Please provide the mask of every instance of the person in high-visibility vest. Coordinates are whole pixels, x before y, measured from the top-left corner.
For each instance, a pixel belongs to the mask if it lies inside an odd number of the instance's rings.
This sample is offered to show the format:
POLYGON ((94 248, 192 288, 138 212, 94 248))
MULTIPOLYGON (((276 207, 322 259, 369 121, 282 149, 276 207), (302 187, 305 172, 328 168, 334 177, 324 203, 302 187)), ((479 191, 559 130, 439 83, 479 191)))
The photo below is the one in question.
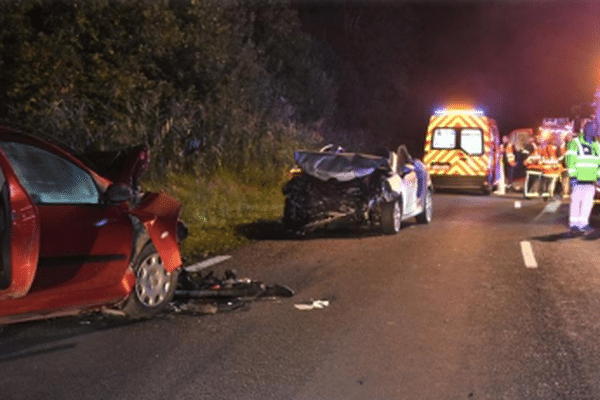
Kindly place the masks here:
POLYGON ((506 183, 506 188, 510 190, 512 186, 514 178, 514 173, 516 165, 516 159, 514 149, 514 144, 510 140, 508 136, 503 136, 502 141, 503 162, 505 171, 506 183))
POLYGON ((572 130, 571 132, 567 133, 564 137, 563 143, 561 145, 561 152, 562 156, 560 158, 561 164, 563 167, 562 175, 561 179, 563 199, 569 198, 571 190, 570 183, 570 178, 568 170, 566 167, 566 158, 567 144, 575 137, 582 133, 582 121, 580 117, 575 117, 573 121, 572 130))
POLYGON ((567 150, 566 145, 573 137, 572 133, 565 135, 564 139, 559 148, 560 157, 558 159, 562 168, 561 169, 561 177, 560 177, 562 192, 562 196, 564 200, 569 197, 570 190, 569 177, 568 171, 565 167, 565 154, 567 150))
POLYGON ((567 145, 567 150, 565 154, 565 162, 570 178, 570 185, 572 189, 571 198, 569 220, 570 233, 575 234, 588 233, 594 230, 589 224, 589 219, 593 205, 596 185, 600 176, 600 146, 595 139, 598 134, 598 123, 594 120, 590 120, 585 123, 582 133, 572 139, 567 145))
POLYGON ((560 178, 562 170, 562 166, 559 160, 560 156, 560 149, 550 138, 544 145, 542 149, 542 163, 543 167, 542 178, 542 198, 553 198, 556 185, 560 178))
POLYGON ((539 136, 535 136, 531 144, 528 157, 524 161, 524 165, 526 168, 526 174, 524 188, 524 198, 540 197, 540 193, 543 170, 542 158, 541 154, 542 150, 539 136))

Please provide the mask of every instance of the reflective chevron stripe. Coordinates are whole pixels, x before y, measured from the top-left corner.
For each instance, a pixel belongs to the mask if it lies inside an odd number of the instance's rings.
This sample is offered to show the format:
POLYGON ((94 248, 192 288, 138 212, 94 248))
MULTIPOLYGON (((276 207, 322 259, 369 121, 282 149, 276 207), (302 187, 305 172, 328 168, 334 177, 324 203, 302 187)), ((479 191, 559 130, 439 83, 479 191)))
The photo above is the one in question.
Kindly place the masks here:
POLYGON ((435 115, 431 117, 428 132, 424 146, 425 154, 423 159, 428 169, 430 174, 437 175, 464 176, 484 176, 488 175, 492 166, 493 155, 490 154, 493 147, 493 143, 490 137, 490 128, 487 117, 468 114, 455 114, 451 115, 435 115), (483 154, 475 156, 468 155, 464 151, 456 149, 432 149, 433 132, 438 128, 453 128, 457 129, 466 128, 477 128, 481 130, 483 135, 483 154))

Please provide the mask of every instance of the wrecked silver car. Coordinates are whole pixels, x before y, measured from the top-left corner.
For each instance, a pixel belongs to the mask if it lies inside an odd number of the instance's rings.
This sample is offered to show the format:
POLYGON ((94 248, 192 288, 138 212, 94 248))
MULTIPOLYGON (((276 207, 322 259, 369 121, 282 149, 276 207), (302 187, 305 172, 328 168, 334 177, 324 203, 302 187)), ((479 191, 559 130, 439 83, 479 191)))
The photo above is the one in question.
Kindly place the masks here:
POLYGON ((402 221, 415 216, 420 223, 430 223, 432 215, 432 187, 431 180, 422 162, 411 157, 405 146, 401 145, 396 152, 390 151, 387 156, 333 151, 295 151, 294 156, 297 167, 292 171, 293 177, 283 188, 285 199, 283 222, 286 229, 294 233, 302 234, 338 221, 353 223, 358 226, 363 225, 380 226, 385 234, 394 234, 400 231, 402 221))

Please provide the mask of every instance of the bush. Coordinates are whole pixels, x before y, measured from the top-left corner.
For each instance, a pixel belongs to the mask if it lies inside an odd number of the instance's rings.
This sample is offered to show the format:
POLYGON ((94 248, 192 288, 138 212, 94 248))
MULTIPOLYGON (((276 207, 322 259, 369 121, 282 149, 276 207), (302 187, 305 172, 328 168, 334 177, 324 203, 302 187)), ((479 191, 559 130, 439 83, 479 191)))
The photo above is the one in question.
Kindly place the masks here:
POLYGON ((73 1, 51 0, 17 0, 0 4, 0 119, 34 132, 41 131, 80 150, 101 150, 141 142, 148 143, 155 158, 152 173, 153 178, 192 167, 195 171, 209 175, 222 168, 238 172, 250 167, 275 173, 290 161, 291 150, 297 146, 307 146, 315 136, 308 127, 332 112, 335 100, 335 84, 319 66, 311 49, 311 38, 300 31, 297 13, 285 1, 199 1, 89 0, 73 1))

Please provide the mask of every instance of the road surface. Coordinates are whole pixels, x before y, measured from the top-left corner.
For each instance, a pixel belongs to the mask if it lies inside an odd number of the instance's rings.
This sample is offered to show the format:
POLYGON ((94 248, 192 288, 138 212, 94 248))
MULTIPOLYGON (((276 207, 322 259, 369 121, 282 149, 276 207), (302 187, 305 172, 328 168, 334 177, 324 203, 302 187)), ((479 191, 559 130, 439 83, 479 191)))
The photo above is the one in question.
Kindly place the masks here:
POLYGON ((567 239, 562 236, 566 229, 567 204, 520 200, 516 195, 501 197, 446 193, 434 195, 434 219, 428 226, 408 221, 398 235, 386 236, 374 231, 321 231, 303 239, 280 238, 275 224, 266 223, 253 229, 261 241, 232 253, 232 258, 214 268, 216 272, 233 267, 239 275, 289 286, 297 292, 294 297, 253 302, 247 309, 208 315, 172 313, 147 321, 132 322, 92 315, 7 326, 0 333, 0 398, 5 399, 482 399, 600 399, 600 241, 596 237, 567 239), (323 299, 322 308, 300 311, 294 305, 323 299))

